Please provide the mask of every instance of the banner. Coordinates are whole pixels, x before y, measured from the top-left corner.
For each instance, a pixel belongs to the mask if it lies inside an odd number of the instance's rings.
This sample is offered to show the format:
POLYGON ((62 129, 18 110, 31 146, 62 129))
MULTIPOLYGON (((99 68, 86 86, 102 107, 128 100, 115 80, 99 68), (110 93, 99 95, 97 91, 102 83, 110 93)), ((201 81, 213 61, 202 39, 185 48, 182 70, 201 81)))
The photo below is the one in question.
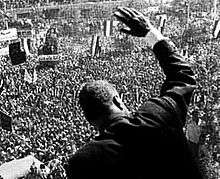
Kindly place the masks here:
MULTIPOLYGON (((25 158, 13 160, 9 162, 5 163, 0 166, 0 176, 5 179, 15 179, 20 178, 25 176, 30 172, 30 168, 33 164, 34 162, 34 165, 37 169, 39 172, 40 168, 40 167, 43 163, 34 157, 35 156, 30 155, 26 157, 25 158)), ((49 169, 46 165, 45 168, 45 169, 47 173, 49 173, 49 169)))
POLYGON ((112 35, 113 33, 113 21, 111 20, 105 20, 104 23, 104 36, 108 37, 112 35))
POLYGON ((13 29, 1 30, 0 33, 0 41, 17 40, 16 39, 18 38, 17 29, 15 28, 11 28, 13 29))
POLYGON ((9 46, 5 47, 0 49, 0 55, 4 56, 5 55, 9 55, 9 46))
POLYGON ((45 62, 47 61, 48 63, 48 61, 55 62, 53 61, 58 62, 60 59, 60 55, 41 55, 38 57, 38 61, 42 62, 46 61, 45 62))
POLYGON ((93 35, 92 37, 91 52, 92 57, 96 56, 95 55, 99 53, 100 49, 99 42, 100 36, 96 35, 93 35))
POLYGON ((17 33, 19 38, 32 38, 33 34, 34 34, 33 30, 18 30, 18 32, 17 33))
POLYGON ((25 38, 23 40, 23 45, 26 55, 31 55, 30 51, 29 50, 28 44, 28 40, 29 39, 25 38))
POLYGON ((29 83, 32 83, 32 78, 30 74, 28 73, 27 69, 25 69, 24 80, 25 81, 29 83))
POLYGON ((218 38, 220 30, 220 21, 219 20, 215 20, 214 25, 213 34, 213 38, 216 38, 214 39, 218 38))
POLYGON ((34 68, 33 77, 33 83, 36 83, 37 79, 38 79, 37 74, 36 68, 34 68))
POLYGON ((12 131, 12 118, 7 114, 2 111, 0 111, 0 125, 2 128, 3 129, 8 131, 12 131))
POLYGON ((18 65, 23 63, 26 62, 26 54, 22 49, 20 41, 18 42, 17 42, 9 44, 9 54, 11 61, 12 65, 18 65))
POLYGON ((167 18, 167 15, 165 14, 161 15, 159 17, 159 29, 161 32, 162 33, 163 33, 165 26, 167 18))
POLYGON ((45 69, 46 68, 53 68, 59 63, 62 58, 60 55, 41 55, 39 56, 38 57, 39 66, 38 64, 37 69, 41 69, 41 68, 45 69))

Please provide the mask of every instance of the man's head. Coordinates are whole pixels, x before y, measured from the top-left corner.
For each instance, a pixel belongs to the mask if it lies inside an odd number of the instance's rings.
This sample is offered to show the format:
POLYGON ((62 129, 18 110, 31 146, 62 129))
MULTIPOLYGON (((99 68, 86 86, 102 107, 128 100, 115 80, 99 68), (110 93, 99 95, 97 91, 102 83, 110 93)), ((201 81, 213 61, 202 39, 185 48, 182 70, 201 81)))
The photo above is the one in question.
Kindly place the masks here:
POLYGON ((114 86, 106 81, 102 80, 98 80, 98 81, 89 82, 83 85, 79 95, 79 102, 82 108, 86 118, 90 123, 99 128, 104 125, 106 119, 109 120, 113 114, 125 114, 129 113, 128 110, 122 101, 117 91, 114 86))

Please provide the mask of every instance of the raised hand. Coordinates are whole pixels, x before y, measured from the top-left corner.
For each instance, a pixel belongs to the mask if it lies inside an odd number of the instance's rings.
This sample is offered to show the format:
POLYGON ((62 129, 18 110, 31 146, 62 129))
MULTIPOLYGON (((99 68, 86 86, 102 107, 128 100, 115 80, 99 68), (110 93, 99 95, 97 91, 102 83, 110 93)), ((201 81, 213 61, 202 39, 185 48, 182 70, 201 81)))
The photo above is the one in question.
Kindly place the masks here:
POLYGON ((132 8, 123 7, 119 7, 115 13, 114 11, 114 15, 116 18, 127 26, 127 28, 122 28, 120 31, 127 34, 134 36, 141 37, 145 37, 150 30, 152 26, 150 23, 149 19, 141 13, 136 10, 132 8))

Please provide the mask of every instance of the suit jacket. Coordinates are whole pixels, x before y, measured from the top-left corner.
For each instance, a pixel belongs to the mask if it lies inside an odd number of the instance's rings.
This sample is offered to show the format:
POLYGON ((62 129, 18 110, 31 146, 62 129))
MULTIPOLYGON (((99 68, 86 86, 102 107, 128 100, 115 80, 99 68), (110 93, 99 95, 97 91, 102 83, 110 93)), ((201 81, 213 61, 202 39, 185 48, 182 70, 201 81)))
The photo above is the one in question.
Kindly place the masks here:
POLYGON ((185 123, 187 111, 191 96, 196 84, 193 75, 194 75, 188 63, 184 62, 182 57, 177 52, 175 47, 171 42, 163 40, 159 42, 154 46, 153 50, 166 76, 166 78, 162 86, 160 96, 149 100, 132 116, 114 116, 117 120, 106 128, 105 132, 92 141, 81 148, 69 161, 66 170, 68 178, 95 179, 145 179, 149 178, 156 179, 198 179, 202 178, 197 165, 190 151, 184 134, 182 129, 185 123))

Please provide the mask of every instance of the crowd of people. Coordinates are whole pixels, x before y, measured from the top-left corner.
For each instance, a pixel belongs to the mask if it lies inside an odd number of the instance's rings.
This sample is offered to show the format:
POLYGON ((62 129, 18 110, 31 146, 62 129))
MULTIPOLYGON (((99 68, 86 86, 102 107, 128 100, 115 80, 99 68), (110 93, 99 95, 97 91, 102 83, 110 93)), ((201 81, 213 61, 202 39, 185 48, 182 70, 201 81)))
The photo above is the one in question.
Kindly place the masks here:
MULTIPOLYGON (((13 133, 0 129, 0 165, 6 162, 32 154, 38 159, 46 164, 54 159, 58 159, 63 163, 76 151, 84 144, 92 139, 97 133, 96 129, 90 126, 84 118, 78 103, 78 93, 82 84, 87 81, 92 80, 104 79, 116 85, 118 90, 123 97, 125 104, 132 109, 136 109, 146 100, 151 97, 158 96, 160 92, 160 88, 164 77, 158 64, 154 59, 153 53, 146 49, 142 40, 133 39, 127 36, 117 40, 124 44, 129 43, 128 48, 124 49, 114 46, 116 39, 112 37, 106 38, 102 38, 101 43, 102 53, 92 58, 90 53, 91 37, 76 45, 76 38, 62 36, 59 41, 60 62, 52 68, 47 68, 39 67, 37 61, 38 57, 34 54, 28 58, 26 63, 18 66, 12 66, 8 57, 4 56, 0 56, 0 74, 1 78, 4 82, 4 89, 0 96, 0 108, 12 116, 13 120, 13 133), (30 83, 24 80, 24 73, 25 69, 32 75, 37 68, 37 79, 30 83), (130 47, 131 41, 134 41, 130 47)), ((191 42, 188 48, 190 58, 185 58, 192 64, 197 77, 198 87, 195 93, 189 110, 188 121, 192 121, 195 117, 199 118, 199 125, 202 131, 201 140, 202 149, 201 153, 202 157, 211 158, 210 166, 215 166, 215 172, 219 170, 220 164, 219 148, 218 139, 214 141, 213 136, 217 136, 219 128, 219 113, 215 112, 219 109, 218 93, 219 89, 217 74, 217 68, 219 67, 218 56, 218 46, 219 40, 210 40, 209 43, 199 42, 191 42), (212 148, 213 153, 203 151, 210 151, 212 148)), ((179 48, 183 39, 176 38, 183 32, 183 28, 176 17, 170 17, 167 21, 165 32, 166 36, 170 36, 179 48)))
POLYGON ((70 3, 75 1, 65 0, 64 1, 58 0, 23 0, 19 1, 11 0, 4 0, 0 3, 2 3, 2 6, 6 6, 6 9, 24 8, 26 8, 34 6, 43 6, 50 5, 50 3, 54 3, 54 5, 57 4, 65 4, 70 3))
MULTIPOLYGON (((0 5, 1 7, 6 6, 6 9, 23 8, 28 8, 34 6, 40 6, 57 5, 61 5, 77 3, 92 2, 99 2, 101 1, 89 0, 18 0, 20 1, 12 0, 3 0, 0 5)), ((109 1, 107 0, 101 0, 104 1, 109 1)))

